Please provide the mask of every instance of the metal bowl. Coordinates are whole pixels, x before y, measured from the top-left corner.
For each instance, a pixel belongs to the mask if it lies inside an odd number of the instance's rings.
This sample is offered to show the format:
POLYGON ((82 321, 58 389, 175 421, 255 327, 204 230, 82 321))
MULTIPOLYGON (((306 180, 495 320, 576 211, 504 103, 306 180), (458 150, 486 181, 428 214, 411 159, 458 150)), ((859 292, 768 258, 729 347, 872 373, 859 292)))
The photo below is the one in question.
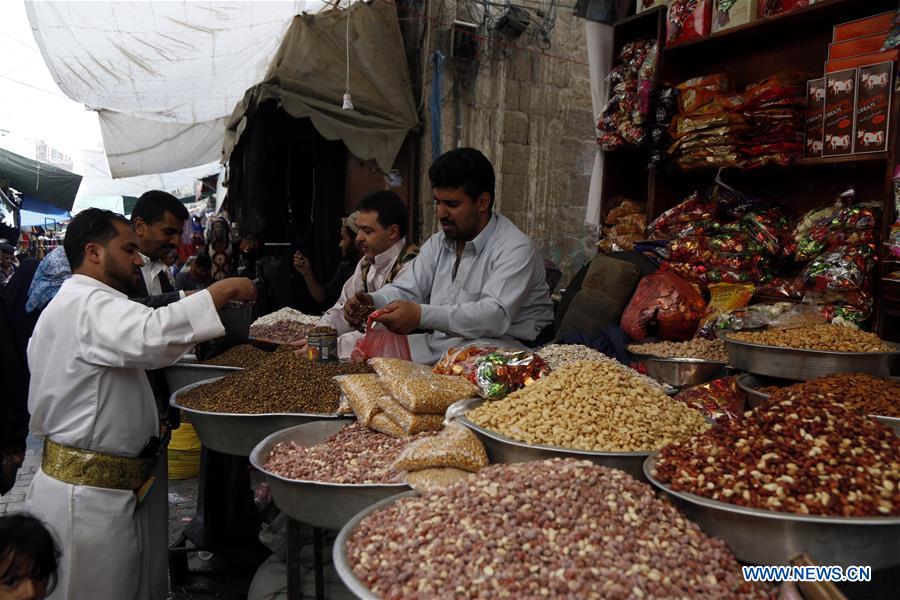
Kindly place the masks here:
POLYGON ((900 418, 889 417, 885 416, 877 415, 868 415, 877 420, 886 426, 892 429, 895 435, 900 436, 900 418))
POLYGON ((256 446, 250 455, 250 462, 255 468, 264 473, 276 504, 283 512, 293 519, 319 528, 339 530, 359 512, 382 500, 410 490, 408 484, 342 484, 303 480, 289 479, 266 470, 265 463, 273 447, 280 442, 290 441, 305 447, 322 444, 348 424, 349 420, 332 420, 314 422, 289 428, 269 435, 256 446))
POLYGON ((259 442, 271 434, 289 427, 324 419, 333 421, 342 416, 335 414, 295 413, 274 413, 252 414, 207 412, 184 407, 177 402, 179 396, 197 387, 215 382, 222 377, 216 377, 185 386, 171 395, 170 404, 188 414, 190 421, 203 445, 215 451, 238 456, 249 456, 259 442))
POLYGON ((807 380, 845 372, 867 373, 877 377, 889 377, 892 365, 900 354, 900 345, 889 342, 884 342, 895 350, 888 352, 840 352, 799 349, 750 343, 730 338, 724 330, 716 333, 726 344, 730 362, 737 368, 751 373, 786 379, 807 380))
POLYGON ((169 390, 178 390, 192 384, 222 377, 236 371, 244 370, 239 367, 218 366, 212 365, 177 363, 168 367, 162 369, 169 390))
POLYGON ((484 445, 491 463, 501 463, 508 464, 535 461, 550 458, 571 458, 587 460, 600 465, 625 471, 637 479, 644 479, 642 466, 644 461, 651 453, 650 451, 632 452, 599 452, 551 446, 529 444, 509 438, 499 433, 483 428, 469 420, 465 415, 482 404, 485 400, 480 398, 458 401, 446 412, 448 420, 456 420, 474 432, 484 445))
POLYGON ((356 597, 362 600, 377 600, 377 597, 355 575, 349 561, 346 548, 348 540, 362 519, 404 497, 416 496, 417 492, 411 491, 386 498, 365 508, 349 519, 341 529, 333 545, 332 557, 335 569, 342 582, 356 597))
POLYGON ((729 371, 727 363, 693 358, 669 358, 641 355, 645 362, 649 376, 658 381, 679 388, 701 384, 727 375, 729 371))
POLYGON ((900 565, 900 517, 834 517, 803 515, 749 508, 717 501, 688 493, 674 491, 654 477, 658 453, 653 453, 644 464, 645 478, 667 495, 686 516, 697 523, 706 534, 723 539, 739 561, 761 565, 788 565, 791 558, 804 552, 819 564, 831 564, 846 567, 852 565, 869 565, 873 570, 900 565))

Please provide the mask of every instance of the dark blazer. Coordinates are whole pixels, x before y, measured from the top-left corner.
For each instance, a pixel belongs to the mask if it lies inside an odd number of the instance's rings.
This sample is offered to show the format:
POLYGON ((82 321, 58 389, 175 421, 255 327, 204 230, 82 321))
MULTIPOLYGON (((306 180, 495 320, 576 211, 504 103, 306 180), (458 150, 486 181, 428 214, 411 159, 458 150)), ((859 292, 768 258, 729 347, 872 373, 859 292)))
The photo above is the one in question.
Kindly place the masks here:
POLYGON ((180 293, 176 291, 151 296, 148 291, 143 276, 139 278, 137 289, 134 294, 130 299, 145 305, 151 308, 158 308, 166 306, 181 299, 180 293))

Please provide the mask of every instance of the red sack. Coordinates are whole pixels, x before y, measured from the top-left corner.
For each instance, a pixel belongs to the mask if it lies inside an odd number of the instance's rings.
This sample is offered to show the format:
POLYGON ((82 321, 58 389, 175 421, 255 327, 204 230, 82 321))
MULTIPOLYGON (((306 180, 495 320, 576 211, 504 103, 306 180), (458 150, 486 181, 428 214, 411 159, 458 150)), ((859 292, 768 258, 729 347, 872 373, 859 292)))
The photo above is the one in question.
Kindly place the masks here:
POLYGON ((640 342, 654 333, 659 339, 672 341, 682 341, 692 338, 705 311, 706 304, 698 291, 689 283, 671 271, 664 270, 644 277, 640 282, 622 316, 621 327, 631 339, 640 342))
POLYGON ((356 343, 351 355, 351 360, 364 362, 371 358, 394 358, 411 361, 411 354, 406 336, 393 333, 380 324, 373 323, 374 319, 381 314, 381 311, 373 311, 367 319, 366 334, 356 343))

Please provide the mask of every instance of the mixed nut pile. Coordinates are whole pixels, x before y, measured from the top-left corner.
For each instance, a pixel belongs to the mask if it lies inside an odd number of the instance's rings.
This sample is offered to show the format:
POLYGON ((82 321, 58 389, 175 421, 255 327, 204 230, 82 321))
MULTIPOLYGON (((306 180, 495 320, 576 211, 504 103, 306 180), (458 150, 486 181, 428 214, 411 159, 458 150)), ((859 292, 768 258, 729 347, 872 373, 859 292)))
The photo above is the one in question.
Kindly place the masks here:
POLYGON ((548 364, 554 370, 571 363, 587 360, 604 363, 616 368, 622 369, 637 376, 639 380, 650 386, 665 389, 659 382, 630 368, 598 351, 583 345, 575 344, 549 344, 540 348, 538 353, 548 364))
POLYGON ((255 367, 272 356, 270 353, 260 349, 250 344, 244 344, 233 347, 221 354, 203 362, 205 365, 247 368, 255 367))
POLYGON ((726 346, 722 340, 711 340, 703 338, 696 338, 687 341, 679 342, 671 342, 667 341, 641 344, 630 344, 627 349, 632 353, 665 358, 692 358, 727 363, 728 357, 726 346))
POLYGON ((476 424, 516 440, 534 444, 605 452, 650 451, 706 430, 709 426, 701 414, 682 403, 671 399, 656 387, 649 386, 626 369, 618 368, 602 362, 582 361, 564 366, 542 379, 502 400, 486 403, 468 413, 468 418, 476 424))
POLYGON ((737 332, 728 334, 728 338, 755 344, 810 350, 842 352, 888 352, 894 349, 882 341, 876 334, 838 325, 822 324, 817 326, 789 329, 771 329, 763 331, 737 332))
POLYGON ((722 541, 705 536, 697 525, 684 518, 671 504, 656 499, 650 487, 623 473, 584 461, 554 459, 538 462, 491 466, 449 485, 441 491, 403 498, 364 518, 348 538, 347 555, 356 577, 378 597, 390 599, 446 596, 532 598, 540 596, 563 597, 647 598, 704 597, 745 599, 775 598, 770 587, 744 582, 739 565, 722 541))
POLYGON ((900 381, 881 379, 863 373, 843 373, 792 385, 787 388, 768 386, 759 390, 771 394, 790 390, 803 393, 820 394, 862 414, 876 415, 900 418, 900 381))
POLYGON ((248 414, 293 413, 334 414, 338 408, 340 396, 339 388, 332 378, 338 375, 357 373, 370 373, 371 369, 362 362, 312 362, 292 352, 277 352, 269 354, 270 358, 254 368, 232 373, 215 382, 195 388, 179 397, 179 403, 186 408, 210 412, 248 414))

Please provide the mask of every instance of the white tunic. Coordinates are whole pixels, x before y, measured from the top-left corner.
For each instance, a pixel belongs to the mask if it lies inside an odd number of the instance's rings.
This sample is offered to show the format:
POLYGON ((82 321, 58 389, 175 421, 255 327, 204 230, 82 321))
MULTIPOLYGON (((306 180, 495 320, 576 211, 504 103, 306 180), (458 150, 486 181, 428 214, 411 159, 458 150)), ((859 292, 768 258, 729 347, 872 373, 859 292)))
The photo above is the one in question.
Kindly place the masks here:
MULTIPOLYGON (((158 417, 155 401, 144 370, 165 367, 177 361, 193 344, 225 334, 209 292, 199 292, 169 306, 153 310, 128 299, 125 295, 92 278, 76 274, 65 282, 39 318, 28 347, 28 359, 31 376, 29 395, 32 434, 46 437, 61 445, 127 456, 138 456, 149 437, 158 434, 158 417)), ((62 547, 59 583, 51 598, 82 599, 164 599, 167 595, 167 531, 165 486, 155 486, 139 506, 134 492, 66 484, 38 470, 26 498, 26 508, 52 527, 62 547)), ((165 469, 164 460, 156 466, 160 476, 165 469)))

